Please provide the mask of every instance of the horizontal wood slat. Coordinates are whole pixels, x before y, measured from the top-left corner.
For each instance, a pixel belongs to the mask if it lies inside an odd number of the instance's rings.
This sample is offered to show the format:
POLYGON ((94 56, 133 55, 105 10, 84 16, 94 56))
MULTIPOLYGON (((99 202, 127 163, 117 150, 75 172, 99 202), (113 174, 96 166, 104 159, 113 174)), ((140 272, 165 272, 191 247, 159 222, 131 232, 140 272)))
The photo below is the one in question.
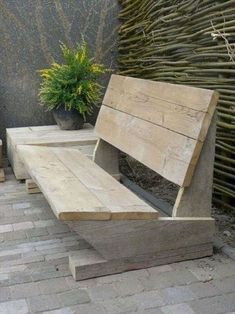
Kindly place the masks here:
POLYGON ((19 153, 28 171, 48 201, 57 217, 62 220, 92 220, 153 219, 158 218, 158 212, 152 208, 125 187, 123 186, 97 165, 76 149, 34 146, 26 145, 19 145, 18 148, 19 153))
POLYGON ((128 154, 155 171, 167 179, 181 186, 186 186, 190 183, 193 171, 198 159, 202 144, 202 143, 195 140, 140 119, 103 105, 101 108, 99 116, 96 125, 96 134, 122 151, 128 154))
POLYGON ((197 140, 204 141, 212 116, 214 112, 218 96, 216 92, 209 90, 185 86, 147 80, 116 75, 112 75, 108 88, 103 101, 103 104, 142 119, 187 136, 197 140))

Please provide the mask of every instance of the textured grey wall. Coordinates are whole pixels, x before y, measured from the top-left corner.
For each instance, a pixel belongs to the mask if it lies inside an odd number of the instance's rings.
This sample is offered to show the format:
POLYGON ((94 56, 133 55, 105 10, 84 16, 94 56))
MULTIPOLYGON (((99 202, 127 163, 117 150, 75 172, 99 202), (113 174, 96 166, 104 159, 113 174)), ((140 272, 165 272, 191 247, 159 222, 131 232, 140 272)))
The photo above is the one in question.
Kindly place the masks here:
MULTIPOLYGON (((40 80, 37 70, 46 67, 55 59, 59 61, 61 57, 59 46, 59 40, 71 46, 72 46, 84 36, 89 45, 91 52, 95 57, 97 61, 104 63, 107 66, 115 67, 117 29, 118 25, 117 17, 119 8, 118 7, 118 0, 0 0, 0 114, 0 138, 5 139, 5 128, 22 126, 50 124, 54 123, 50 113, 46 113, 39 104, 37 96, 40 80)), ((104 79, 105 86, 108 78, 104 79)), ((91 120, 95 120, 95 116, 91 120)))

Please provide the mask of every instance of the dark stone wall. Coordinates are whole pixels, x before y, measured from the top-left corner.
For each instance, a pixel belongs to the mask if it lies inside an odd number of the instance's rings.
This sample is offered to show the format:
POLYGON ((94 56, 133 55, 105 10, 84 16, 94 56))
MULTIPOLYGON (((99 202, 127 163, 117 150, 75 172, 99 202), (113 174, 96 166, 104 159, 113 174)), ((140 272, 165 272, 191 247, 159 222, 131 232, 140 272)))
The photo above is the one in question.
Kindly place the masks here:
MULTIPOLYGON (((47 67, 54 59, 60 62, 61 58, 59 46, 59 40, 73 47, 83 36, 89 45, 91 54, 95 56, 96 60, 103 63, 109 67, 115 68, 116 52, 116 45, 118 22, 117 16, 119 8, 117 0, 0 0, 0 114, 0 138, 5 139, 5 129, 8 127, 13 127, 51 124, 55 123, 50 113, 46 112, 39 104, 37 95, 40 82, 40 78, 37 70, 47 67)), ((105 87, 108 77, 102 79, 105 87)), ((95 122, 96 113, 90 119, 95 122)))

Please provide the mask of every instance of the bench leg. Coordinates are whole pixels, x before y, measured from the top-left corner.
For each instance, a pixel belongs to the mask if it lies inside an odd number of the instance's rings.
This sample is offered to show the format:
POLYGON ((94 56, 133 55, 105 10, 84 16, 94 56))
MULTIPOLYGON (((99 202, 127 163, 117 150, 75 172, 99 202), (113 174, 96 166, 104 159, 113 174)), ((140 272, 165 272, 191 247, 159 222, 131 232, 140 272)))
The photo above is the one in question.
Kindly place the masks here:
POLYGON ((82 221, 77 222, 75 221, 68 222, 70 228, 75 231, 91 245, 93 249, 79 251, 70 255, 70 268, 75 280, 80 280, 104 275, 117 273, 129 270, 139 269, 181 261, 189 259, 199 258, 212 255, 212 244, 214 229, 214 220, 209 218, 201 219, 180 218, 176 219, 163 217, 155 221, 92 221, 88 222, 82 221))
POLYGON ((120 180, 119 163, 119 150, 115 147, 113 146, 101 139, 100 138, 97 142, 94 152, 93 159, 93 161, 116 179, 119 181, 120 180))
POLYGON ((36 183, 31 179, 26 179, 25 184, 27 193, 30 194, 34 194, 41 193, 41 192, 36 183))
POLYGON ((0 169, 0 182, 4 182, 5 180, 5 174, 3 169, 0 169))
POLYGON ((96 250, 92 249, 84 249, 70 255, 69 258, 69 265, 73 278, 77 281, 96 277, 120 273, 122 272, 152 267, 167 264, 173 263, 185 260, 195 259, 212 255, 212 246, 209 242, 208 244, 201 245, 183 248, 175 250, 163 251, 157 254, 147 254, 139 256, 127 258, 120 259, 108 260, 104 259, 96 250))
POLYGON ((172 213, 173 217, 211 217, 212 199, 213 171, 214 164, 215 146, 216 121, 216 117, 215 115, 212 121, 200 155, 191 183, 189 187, 181 187, 179 190, 172 213))

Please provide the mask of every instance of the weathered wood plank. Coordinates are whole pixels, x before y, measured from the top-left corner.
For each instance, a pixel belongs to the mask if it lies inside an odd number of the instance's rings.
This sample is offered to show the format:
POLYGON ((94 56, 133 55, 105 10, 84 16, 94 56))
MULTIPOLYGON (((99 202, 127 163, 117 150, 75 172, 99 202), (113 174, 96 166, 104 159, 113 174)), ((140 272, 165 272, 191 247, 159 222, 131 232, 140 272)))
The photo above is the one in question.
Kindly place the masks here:
POLYGON ((4 182, 5 180, 5 174, 3 169, 1 167, 0 170, 0 182, 4 182))
POLYGON ((178 193, 172 213, 173 217, 211 217, 212 199, 213 173, 214 160, 215 146, 216 122, 216 114, 213 119, 203 146, 202 151, 193 176, 192 181, 189 187, 181 188, 178 193))
POLYGON ((99 139, 94 150, 93 161, 102 168, 108 173, 118 180, 120 179, 119 164, 119 150, 115 147, 113 146, 101 139, 99 139))
POLYGON ((25 184, 27 193, 30 194, 34 194, 41 193, 41 192, 36 183, 31 179, 26 179, 25 184))
POLYGON ((195 246, 191 246, 189 245, 186 247, 173 250, 167 250, 167 246, 164 251, 162 251, 156 254, 149 254, 138 256, 134 256, 130 258, 109 260, 105 260, 98 252, 92 249, 86 249, 75 252, 69 256, 69 266, 74 279, 75 280, 82 280, 101 276, 119 273, 127 271, 134 270, 156 266, 178 262, 180 261, 211 256, 213 253, 212 246, 211 242, 206 244, 202 244, 195 246))
POLYGON ((204 141, 218 98, 218 94, 214 91, 186 86, 172 84, 116 75, 112 75, 103 102, 103 104, 118 110, 158 125, 165 128, 198 140, 204 141))
POLYGON ((104 140, 108 142, 122 151, 128 154, 155 171, 167 179, 181 186, 189 186, 193 173, 196 164, 202 147, 202 143, 195 140, 145 121, 122 112, 115 110, 103 105, 101 108, 95 129, 96 133, 104 140))
POLYGON ((94 218, 94 212, 98 213, 97 219, 109 219, 110 215, 108 208, 105 208, 101 202, 92 194, 89 191, 58 159, 50 149, 43 147, 39 147, 27 145, 19 145, 18 147, 22 160, 23 160, 27 170, 45 196, 58 219, 85 219, 89 220, 94 218))
POLYGON ((19 145, 18 149, 27 170, 47 199, 57 217, 62 220, 105 220, 114 219, 118 220, 123 219, 154 219, 158 218, 158 212, 152 208, 130 191, 119 183, 101 168, 94 163, 77 150, 73 149, 34 146, 26 145, 19 145))
MULTIPOLYGON (((53 148, 52 150, 57 157, 74 175, 84 186, 102 202, 102 204, 110 210, 110 220, 135 219, 154 219, 158 218, 158 212, 151 207, 129 190, 118 182, 109 174, 96 164, 77 151, 72 149, 65 149, 53 148)), ((95 214, 94 219, 95 221, 95 214)))
POLYGON ((180 218, 160 217, 158 220, 118 221, 101 222, 97 221, 84 222, 74 221, 67 222, 71 229, 76 232, 89 243, 107 260, 125 258, 150 254, 156 254, 160 252, 175 250, 190 246, 198 246, 204 244, 212 243, 214 231, 214 220, 210 218, 180 218))
POLYGON ((7 129, 7 154, 15 175, 17 179, 26 179, 30 178, 30 176, 25 169, 23 164, 19 158, 17 150, 17 145, 27 144, 28 145, 34 145, 66 147, 75 147, 79 149, 91 158, 92 158, 94 147, 96 143, 97 139, 93 132, 93 127, 89 124, 85 124, 84 128, 83 130, 67 131, 60 130, 57 126, 24 127, 22 128, 11 128, 7 129))

